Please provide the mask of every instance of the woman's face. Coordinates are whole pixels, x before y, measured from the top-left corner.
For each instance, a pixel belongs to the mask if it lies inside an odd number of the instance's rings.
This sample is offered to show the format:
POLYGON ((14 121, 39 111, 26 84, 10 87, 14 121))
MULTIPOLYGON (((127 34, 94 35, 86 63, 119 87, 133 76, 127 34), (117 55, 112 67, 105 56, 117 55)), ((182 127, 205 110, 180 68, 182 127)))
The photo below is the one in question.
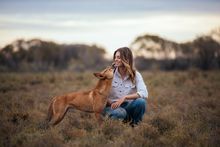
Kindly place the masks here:
POLYGON ((115 59, 114 60, 116 68, 117 67, 123 66, 122 60, 121 59, 120 52, 118 50, 115 55, 115 59))

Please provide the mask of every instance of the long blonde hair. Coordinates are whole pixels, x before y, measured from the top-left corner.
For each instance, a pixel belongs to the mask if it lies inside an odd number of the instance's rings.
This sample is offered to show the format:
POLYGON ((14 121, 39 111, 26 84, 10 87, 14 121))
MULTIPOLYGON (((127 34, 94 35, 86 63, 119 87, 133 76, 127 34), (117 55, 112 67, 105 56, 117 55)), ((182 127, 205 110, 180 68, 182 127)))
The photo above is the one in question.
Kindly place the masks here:
POLYGON ((133 63, 133 55, 131 50, 127 47, 121 47, 123 48, 119 48, 114 52, 113 56, 113 60, 115 60, 115 58, 116 52, 120 52, 120 55, 122 62, 126 69, 130 79, 131 79, 131 80, 134 85, 135 81, 135 71, 133 63))

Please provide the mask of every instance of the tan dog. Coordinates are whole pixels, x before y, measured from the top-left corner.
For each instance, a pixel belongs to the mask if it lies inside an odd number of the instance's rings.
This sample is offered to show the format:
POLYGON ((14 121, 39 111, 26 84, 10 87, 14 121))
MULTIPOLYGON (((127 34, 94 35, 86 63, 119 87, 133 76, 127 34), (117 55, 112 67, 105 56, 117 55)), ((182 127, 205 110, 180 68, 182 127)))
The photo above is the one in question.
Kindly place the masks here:
POLYGON ((75 92, 71 93, 61 96, 54 97, 49 107, 48 114, 48 121, 52 123, 51 124, 55 125, 59 123, 64 117, 66 112, 67 112, 68 108, 75 108, 82 111, 89 112, 94 112, 97 119, 98 119, 99 123, 101 123, 101 114, 107 102, 107 96, 110 92, 113 75, 113 71, 114 70, 109 67, 99 73, 94 73, 94 74, 99 80, 96 86, 93 90, 82 92, 75 92))

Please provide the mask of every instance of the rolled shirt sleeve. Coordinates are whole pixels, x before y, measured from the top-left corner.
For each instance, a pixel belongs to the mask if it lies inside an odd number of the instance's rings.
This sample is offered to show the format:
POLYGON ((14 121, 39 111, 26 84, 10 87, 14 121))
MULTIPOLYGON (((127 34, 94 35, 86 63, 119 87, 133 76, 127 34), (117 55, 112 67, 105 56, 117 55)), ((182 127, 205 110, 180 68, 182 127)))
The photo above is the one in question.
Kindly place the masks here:
POLYGON ((147 88, 142 77, 140 73, 136 71, 136 82, 137 94, 142 98, 146 98, 144 99, 148 98, 148 93, 147 88))

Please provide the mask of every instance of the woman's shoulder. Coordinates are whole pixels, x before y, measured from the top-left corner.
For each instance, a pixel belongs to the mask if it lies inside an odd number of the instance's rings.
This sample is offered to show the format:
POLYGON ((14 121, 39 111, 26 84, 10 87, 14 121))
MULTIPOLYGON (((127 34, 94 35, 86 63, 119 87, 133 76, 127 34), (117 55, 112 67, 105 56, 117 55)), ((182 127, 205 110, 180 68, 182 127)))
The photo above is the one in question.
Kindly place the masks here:
POLYGON ((141 73, 140 72, 136 70, 135 72, 135 76, 136 80, 138 80, 143 79, 141 73))
POLYGON ((136 70, 135 72, 135 76, 138 77, 142 76, 140 72, 136 70))

